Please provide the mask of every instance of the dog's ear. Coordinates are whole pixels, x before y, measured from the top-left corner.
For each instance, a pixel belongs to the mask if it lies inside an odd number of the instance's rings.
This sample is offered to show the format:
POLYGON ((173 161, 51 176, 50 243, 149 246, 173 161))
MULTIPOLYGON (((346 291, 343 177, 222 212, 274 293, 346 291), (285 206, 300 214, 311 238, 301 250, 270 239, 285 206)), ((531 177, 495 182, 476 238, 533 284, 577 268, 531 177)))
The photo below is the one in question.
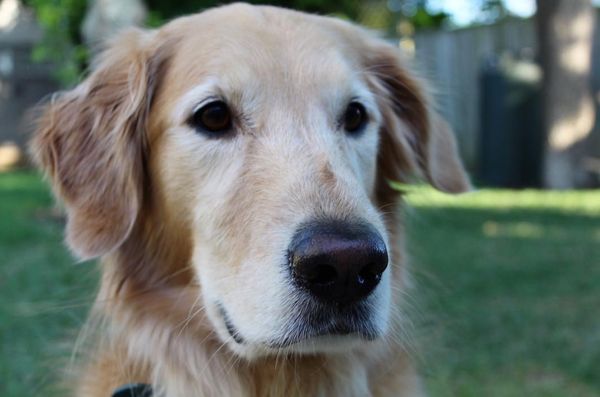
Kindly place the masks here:
POLYGON ((367 47, 364 67, 370 84, 376 93, 383 116, 383 124, 379 160, 379 184, 384 186, 377 186, 380 192, 389 189, 389 180, 407 182, 407 176, 414 175, 425 177, 436 188, 446 192, 457 193, 469 191, 470 183, 459 157, 453 133, 448 125, 435 110, 433 104, 427 94, 424 83, 412 75, 404 64, 399 53, 399 49, 373 38, 367 47))
POLYGON ((154 56, 151 43, 153 33, 139 30, 132 30, 122 34, 99 56, 91 74, 81 84, 70 91, 57 94, 45 105, 41 107, 36 122, 36 131, 29 147, 36 163, 50 176, 56 195, 64 201, 67 212, 66 240, 71 249, 82 259, 90 259, 109 252, 117 247, 126 239, 134 224, 141 206, 146 134, 146 118, 155 88, 158 62, 154 56))

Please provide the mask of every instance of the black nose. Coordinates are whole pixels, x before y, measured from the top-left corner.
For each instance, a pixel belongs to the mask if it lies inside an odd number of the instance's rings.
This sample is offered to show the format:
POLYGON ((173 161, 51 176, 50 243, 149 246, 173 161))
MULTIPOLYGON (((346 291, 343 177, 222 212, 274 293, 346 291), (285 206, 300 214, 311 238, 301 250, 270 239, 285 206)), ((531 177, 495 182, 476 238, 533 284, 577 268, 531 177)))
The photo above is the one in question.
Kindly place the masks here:
POLYGON ((320 300, 332 303, 345 304, 357 301, 369 295, 381 280, 382 274, 387 267, 388 257, 385 244, 381 236, 371 227, 365 224, 329 221, 309 223, 303 226, 295 234, 289 247, 290 264, 294 280, 320 300))

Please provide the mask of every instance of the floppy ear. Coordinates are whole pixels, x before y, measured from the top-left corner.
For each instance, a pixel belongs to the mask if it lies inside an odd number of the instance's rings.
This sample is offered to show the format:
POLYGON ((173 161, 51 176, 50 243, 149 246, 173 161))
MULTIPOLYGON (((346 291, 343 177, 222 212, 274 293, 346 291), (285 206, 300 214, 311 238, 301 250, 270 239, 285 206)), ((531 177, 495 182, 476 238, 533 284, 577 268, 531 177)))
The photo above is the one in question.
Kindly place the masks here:
POLYGON ((393 180, 406 182, 408 176, 415 175, 424 177, 436 188, 446 192, 457 193, 469 191, 470 183, 459 157, 454 136, 449 126, 435 110, 432 102, 427 95, 424 84, 412 75, 402 63, 398 48, 376 41, 368 47, 365 67, 371 87, 377 92, 379 104, 383 115, 383 123, 379 161, 379 183, 378 190, 383 193, 389 188, 389 181, 393 180))
POLYGON ((90 76, 73 90, 55 95, 48 104, 41 106, 41 114, 36 121, 36 132, 30 144, 30 149, 37 164, 50 176, 55 192, 65 203, 67 214, 66 240, 71 249, 82 259, 88 259, 102 255, 118 247, 128 236, 135 222, 141 205, 144 164, 146 118, 154 90, 157 62, 150 54, 149 42, 151 33, 138 30, 131 30, 121 35, 99 58, 90 76))

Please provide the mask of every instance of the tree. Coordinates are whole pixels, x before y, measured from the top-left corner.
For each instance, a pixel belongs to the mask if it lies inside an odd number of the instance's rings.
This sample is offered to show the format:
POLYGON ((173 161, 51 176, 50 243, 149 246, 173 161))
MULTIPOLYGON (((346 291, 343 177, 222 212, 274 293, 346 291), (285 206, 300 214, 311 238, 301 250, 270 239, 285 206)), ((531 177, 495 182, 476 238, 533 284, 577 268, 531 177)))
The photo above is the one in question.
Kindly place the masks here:
POLYGON ((583 159, 588 153, 589 147, 588 143, 595 123, 595 106, 591 91, 591 74, 593 34, 595 23, 595 11, 590 0, 537 0, 538 11, 537 18, 538 37, 542 67, 544 73, 542 95, 542 118, 546 137, 544 182, 547 187, 565 189, 585 186, 588 175, 583 168, 583 159))
POLYGON ((42 41, 34 50, 32 56, 35 61, 49 61, 57 65, 57 78, 65 84, 74 82, 78 79, 81 71, 85 66, 88 55, 87 49, 82 43, 80 25, 84 18, 87 7, 87 0, 22 0, 23 4, 34 9, 38 22, 44 30, 44 36, 42 41))
MULTIPOLYGON (((352 19, 356 19, 364 2, 353 0, 330 0, 326 1, 320 0, 272 0, 268 1, 254 0, 246 0, 246 2, 254 4, 263 4, 267 3, 272 5, 303 10, 309 12, 321 14, 341 14, 352 19)), ((224 1, 214 0, 144 0, 150 10, 154 11, 155 15, 161 20, 168 19, 185 14, 195 13, 207 8, 229 3, 224 1)))
MULTIPOLYGON (((82 34, 82 25, 87 12, 91 6, 100 3, 100 0, 20 0, 26 5, 34 8, 38 21, 45 30, 44 41, 34 50, 34 58, 41 61, 48 60, 56 64, 59 78, 66 86, 76 83, 87 64, 90 52, 82 34)), ((395 0, 399 5, 414 5, 414 13, 405 16, 400 9, 394 11, 389 6, 394 0, 368 0, 364 1, 348 0, 247 0, 247 2, 257 4, 268 4, 325 15, 334 15, 360 22, 372 28, 395 34, 397 22, 405 17, 417 28, 440 27, 449 16, 443 13, 433 13, 426 8, 427 0, 395 0)), ((181 15, 198 12, 204 9, 228 3, 220 0, 143 0, 148 10, 147 26, 158 26, 171 19, 181 15)), ((103 1, 101 5, 105 5, 110 1, 103 1)))
MULTIPOLYGON (((65 85, 72 85, 78 81, 89 60, 90 53, 82 34, 82 25, 89 7, 99 0, 21 0, 23 4, 34 9, 38 21, 45 32, 43 40, 34 50, 33 58, 38 61, 52 61, 57 67, 57 77, 65 85)), ((370 6, 374 4, 381 5, 385 4, 385 0, 375 0, 364 2, 353 0, 274 0, 265 2, 284 7, 293 8, 321 14, 335 14, 352 19, 356 19, 365 5, 370 6)), ((215 0, 143 0, 149 10, 149 16, 146 24, 150 26, 157 26, 172 18, 185 14, 197 12, 207 8, 228 3, 223 1, 215 0)), ((258 0, 246 0, 251 3, 266 3, 258 0)))

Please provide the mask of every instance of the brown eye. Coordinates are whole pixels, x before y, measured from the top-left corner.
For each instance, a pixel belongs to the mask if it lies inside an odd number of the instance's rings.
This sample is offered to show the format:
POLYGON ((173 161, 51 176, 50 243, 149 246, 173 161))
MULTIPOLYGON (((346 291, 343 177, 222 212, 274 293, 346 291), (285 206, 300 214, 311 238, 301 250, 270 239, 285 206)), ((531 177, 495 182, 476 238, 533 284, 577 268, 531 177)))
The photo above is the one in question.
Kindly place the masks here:
POLYGON ((350 133, 355 133, 361 131, 367 123, 368 119, 367 113, 365 107, 361 103, 357 102, 351 102, 348 106, 345 113, 343 122, 345 130, 350 133))
POLYGON ((232 127, 232 119, 230 111, 226 103, 219 100, 207 104, 196 110, 194 112, 189 121, 190 125, 200 132, 204 132, 212 135, 217 136, 221 133, 227 132, 232 127))

